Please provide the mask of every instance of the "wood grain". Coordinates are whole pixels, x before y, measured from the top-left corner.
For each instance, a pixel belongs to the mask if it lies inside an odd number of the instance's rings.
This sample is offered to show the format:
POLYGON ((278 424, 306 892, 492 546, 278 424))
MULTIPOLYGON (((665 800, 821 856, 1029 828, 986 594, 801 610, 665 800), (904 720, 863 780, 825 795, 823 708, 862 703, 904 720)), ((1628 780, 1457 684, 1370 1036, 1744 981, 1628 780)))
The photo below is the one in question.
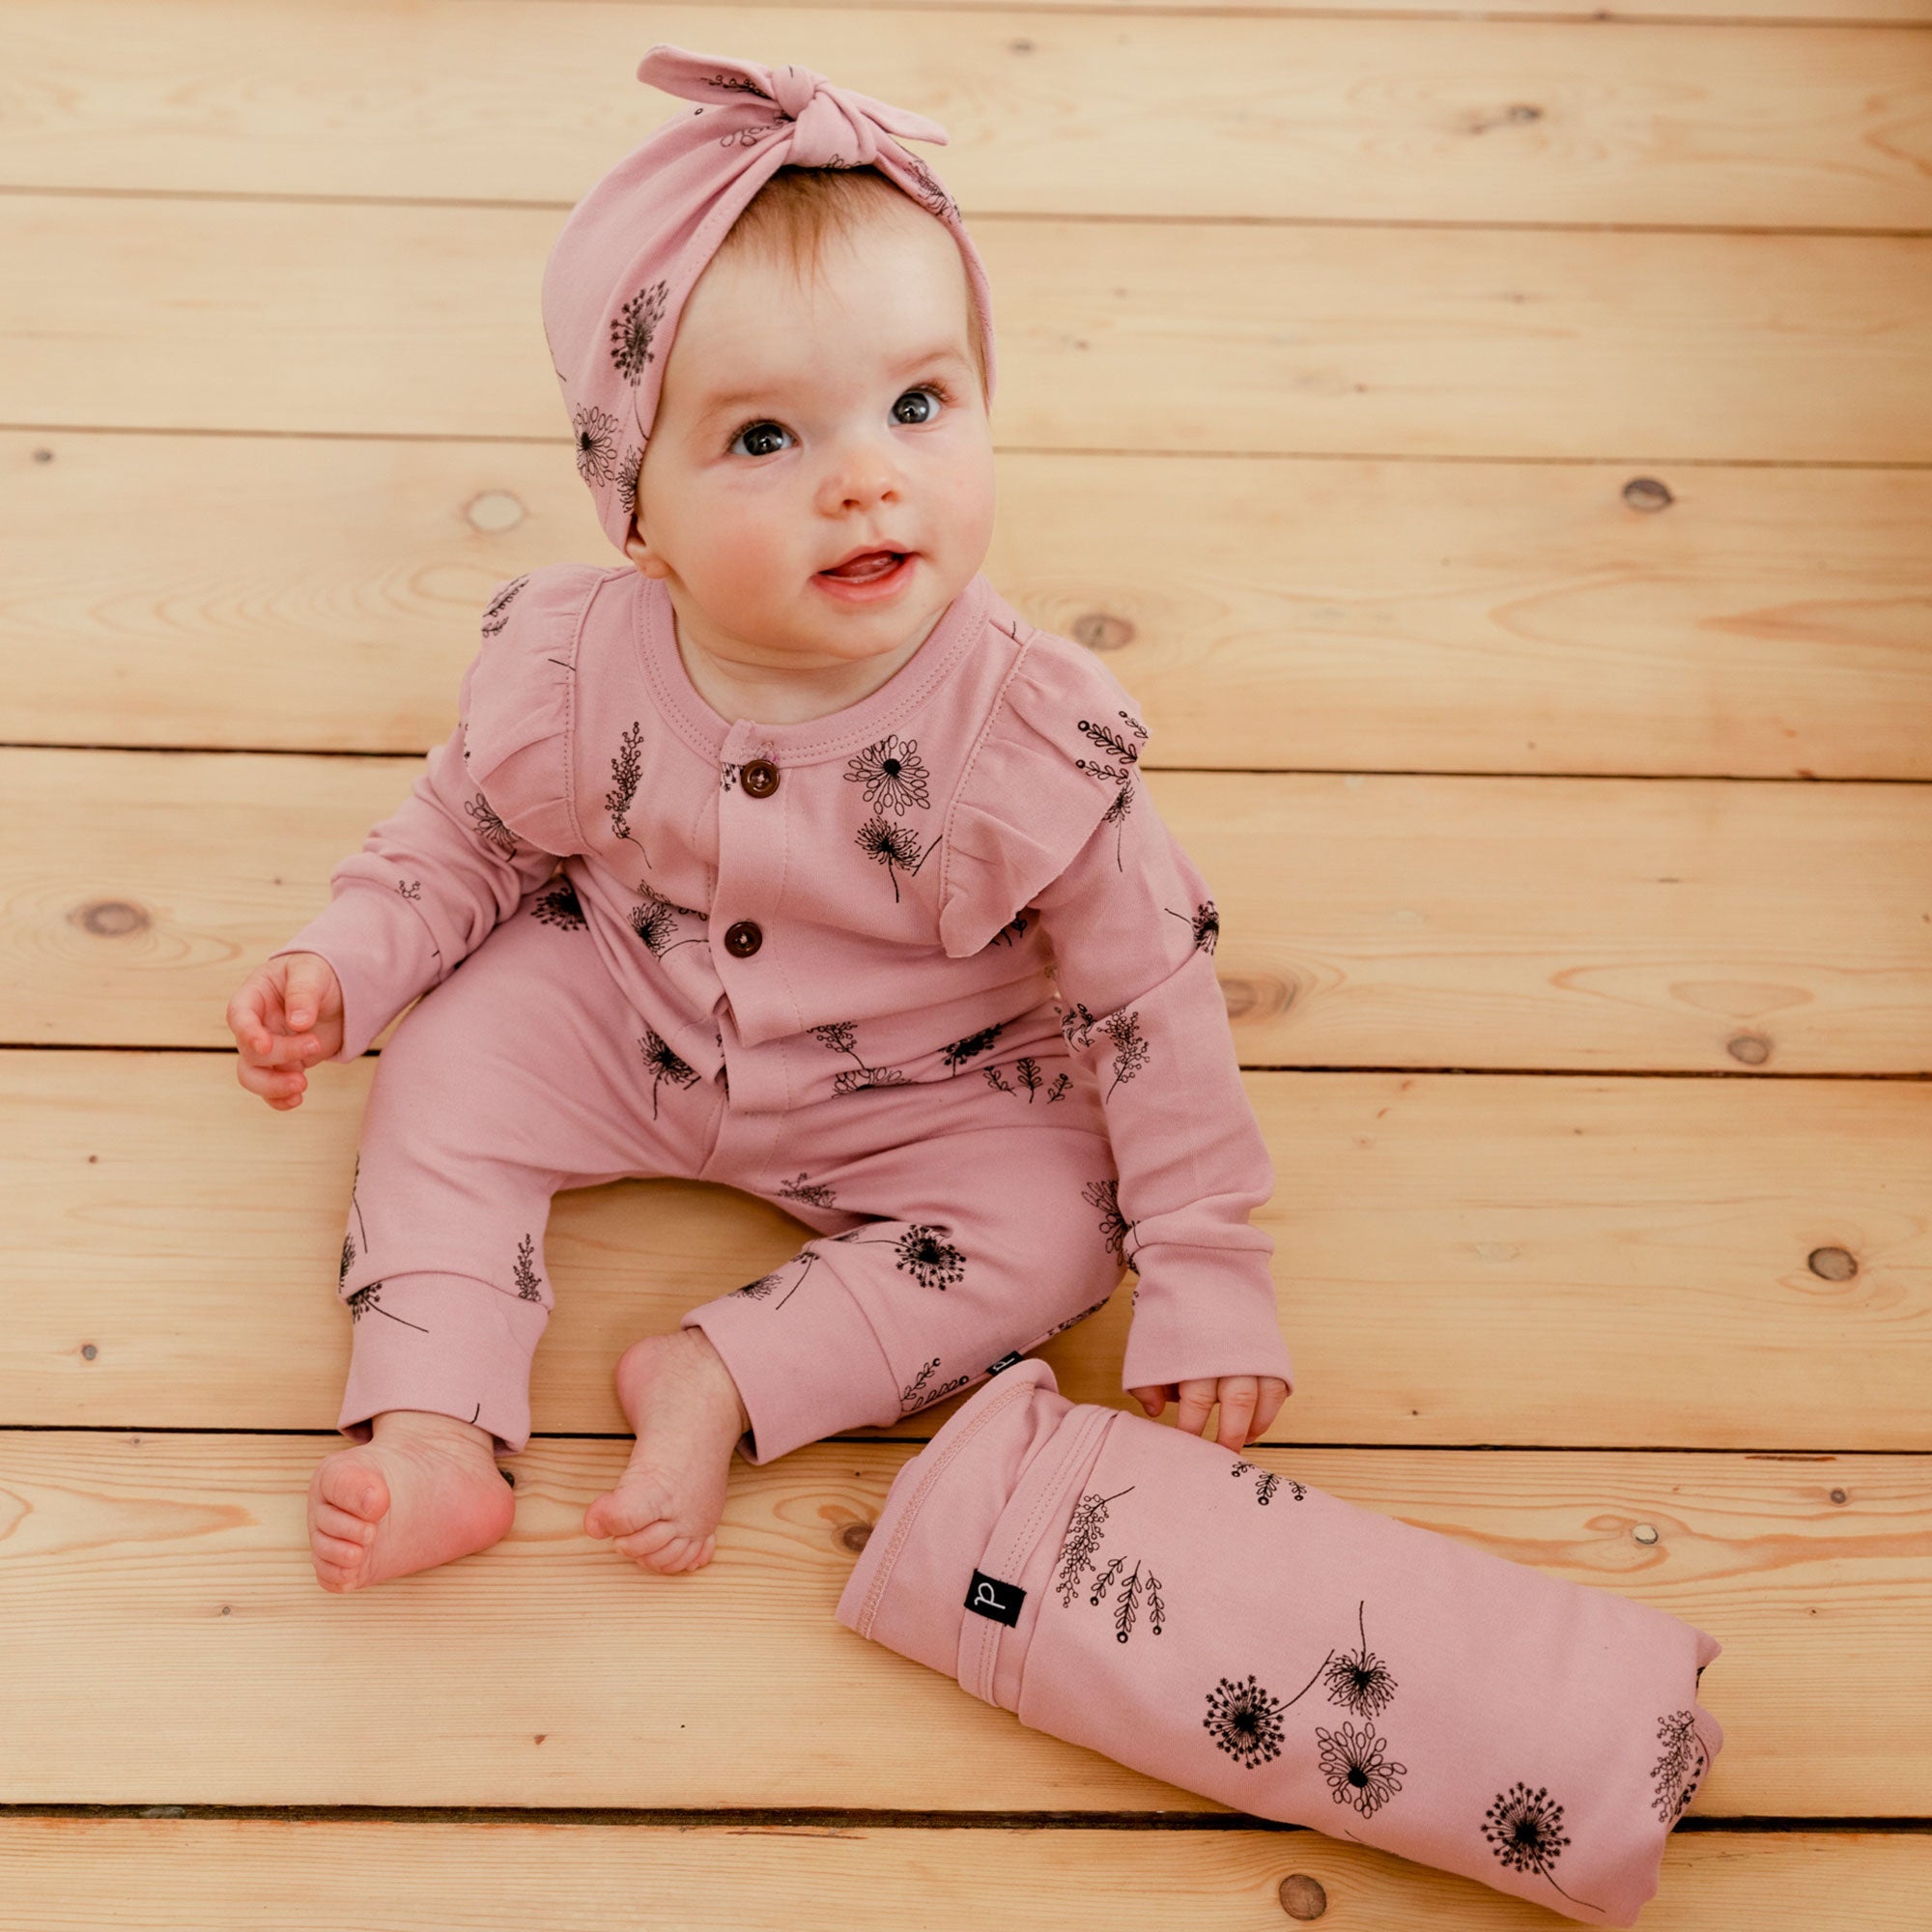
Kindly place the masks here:
MULTIPOLYGON (((1 1433, 0 1703, 10 1713, 0 1801, 302 1804, 824 1805, 972 1811, 1227 1810, 967 1698, 947 1676, 861 1639, 832 1616, 853 1558, 846 1530, 873 1520, 910 1446, 813 1444, 763 1468, 734 1467, 715 1561, 696 1572, 658 1577, 582 1532, 582 1512, 623 1464, 626 1442, 545 1438, 515 1459, 517 1520, 503 1542, 458 1562, 342 1597, 320 1591, 310 1568, 302 1510, 312 1465, 340 1439, 43 1431, 1 1433)), ((1701 1815, 1912 1816, 1932 1809, 1932 1745, 1921 1719, 1932 1690, 1921 1606, 1932 1565, 1932 1475, 1923 1457, 1838 1457, 1828 1462, 1660 1453, 1255 1448, 1253 1461, 1350 1501, 1563 1577, 1637 1598, 1719 1635, 1726 1646, 1699 1685, 1727 1740, 1693 1807, 1701 1815)))
POLYGON ((245 0, 173 0, 158 42, 144 33, 145 0, 14 0, 9 41, 36 74, 0 134, 0 183, 16 185, 571 204, 619 156, 692 104, 635 79, 639 58, 654 40, 779 65, 790 60, 939 121, 952 142, 923 152, 967 213, 1318 220, 1618 223, 1680 227, 1901 229, 1932 219, 1932 154, 1923 124, 1929 43, 1910 27, 1479 18, 1329 18, 1264 13, 688 7, 625 8, 565 0, 334 0, 326 8, 245 0))
MULTIPOLYGON (((1253 1932, 1283 1924, 1282 1887, 1313 1910, 1312 1883, 1325 1914, 1382 1932, 1540 1932, 1552 1916, 1464 1880, 1304 1831, 961 1828, 811 1822, 654 1825, 616 1819, 571 1823, 419 1819, 105 1818, 0 1816, 0 1925, 14 1932, 96 1932, 110 1916, 152 1932, 333 1932, 345 1922, 375 1932, 414 1932, 423 1925, 607 1932, 614 1925, 673 1925, 686 1932, 903 1932, 903 1928, 995 1923, 1005 1932, 1065 1932, 1071 1901, 1124 1901, 1149 1924, 1185 1924, 1202 1932, 1253 1932)), ((1644 1932, 1755 1932, 1788 1914, 1811 1932, 1914 1932, 1932 1909, 1932 1839, 1921 1833, 1823 1831, 1712 1832, 1681 1825, 1666 1843, 1659 1893, 1642 1910, 1644 1932)))
MULTIPOLYGON (((999 458, 999 519, 984 573, 1030 621, 1093 646, 1135 695, 1153 734, 1142 763, 1161 767, 1906 779, 1932 776, 1932 471, 1580 463, 1457 464, 1008 450, 999 458)), ((0 431, 0 519, 15 539, 0 600, 8 736, 31 742, 420 753, 448 731, 458 678, 478 645, 477 618, 496 584, 562 556, 615 562, 565 447, 544 442, 0 431), (101 543, 101 506, 116 496, 142 506, 101 543)))
MULTIPOLYGON (((1216 961, 1242 1062, 1257 1065, 1803 1073, 1921 1073, 1932 1061, 1932 791, 1912 785, 1167 771, 1149 774, 1149 795, 1213 889, 1223 924, 1216 961)), ((243 975, 327 903, 328 869, 408 796, 418 760, 21 749, 0 752, 0 813, 18 835, 0 862, 12 1043, 233 1047, 222 1014, 243 975)))
MULTIPOLYGON (((1695 1447, 1813 1452, 1932 1449, 1932 1087, 1920 1082, 1666 1080, 1478 1074, 1248 1074, 1247 1088, 1277 1168, 1276 1194, 1256 1221, 1272 1236, 1280 1319, 1298 1386, 1266 1436, 1275 1442, 1695 1447)), ((0 1193, 13 1257, 8 1349, 0 1353, 0 1414, 16 1425, 330 1431, 336 1423, 352 1331, 336 1295, 356 1135, 377 1059, 319 1071, 300 1109, 276 1115, 238 1086, 230 1054, 42 1052, 0 1056, 0 1193)), ((794 1254, 808 1231, 772 1208, 717 1185, 650 1179, 558 1194, 540 1261, 557 1302, 534 1364, 531 1404, 537 1432, 626 1434, 611 1373, 624 1348, 794 1254)), ((1104 1310, 1040 1350, 1071 1400, 1130 1406, 1118 1378, 1130 1310, 1125 1287, 1104 1310)), ((857 1439, 926 1439, 965 1396, 857 1439)))
MULTIPOLYGON (((1002 358, 992 426, 1002 448, 1642 462, 1921 463, 1932 436, 1932 238, 1325 226, 988 216, 975 230, 995 293, 1002 358)), ((562 448, 567 428, 539 324, 535 291, 560 217, 547 209, 22 194, 0 195, 0 422, 19 426, 536 438, 562 448)))

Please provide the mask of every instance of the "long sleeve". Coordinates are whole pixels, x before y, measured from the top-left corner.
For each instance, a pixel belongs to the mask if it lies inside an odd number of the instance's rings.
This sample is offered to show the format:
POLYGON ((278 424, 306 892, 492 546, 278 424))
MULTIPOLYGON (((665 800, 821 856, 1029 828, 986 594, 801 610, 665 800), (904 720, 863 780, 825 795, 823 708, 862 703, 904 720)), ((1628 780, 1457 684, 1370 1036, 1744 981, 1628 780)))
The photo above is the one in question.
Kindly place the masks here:
POLYGON ((458 727, 431 752, 408 797, 331 870, 329 905, 273 954, 310 951, 328 960, 344 991, 344 1042, 334 1060, 354 1061, 407 1005, 441 980, 582 842, 574 819, 568 751, 575 637, 584 602, 584 566, 552 566, 498 587, 484 615, 482 643, 458 687, 458 727))
POLYGON ((1140 1275, 1122 1373, 1123 1389, 1242 1374, 1278 1376, 1293 1387, 1292 1361, 1280 1327, 1270 1269, 1271 1237, 1248 1219, 1273 1193, 1272 1165, 1243 1085, 1211 954, 1219 923, 1207 884, 1157 813, 1129 759, 1114 760, 1126 773, 1112 808, 1065 871, 1035 898, 1053 951, 1067 1045, 1099 1086, 1118 1174, 1124 1254, 1140 1275))
POLYGON ((1037 631, 1009 676, 948 814, 942 869, 941 944, 951 957, 968 956, 988 945, 1022 907, 1037 907, 1053 956, 1067 1044, 1097 1082, 1116 1162, 1124 1256, 1140 1273, 1122 1370, 1122 1389, 1230 1375, 1273 1375, 1293 1385, 1268 1265, 1273 1240, 1247 1218, 1273 1192, 1271 1162, 1245 1093, 1211 954, 1218 926, 1208 886, 1158 815, 1138 772, 1148 735, 1127 691, 1088 650, 1037 631))

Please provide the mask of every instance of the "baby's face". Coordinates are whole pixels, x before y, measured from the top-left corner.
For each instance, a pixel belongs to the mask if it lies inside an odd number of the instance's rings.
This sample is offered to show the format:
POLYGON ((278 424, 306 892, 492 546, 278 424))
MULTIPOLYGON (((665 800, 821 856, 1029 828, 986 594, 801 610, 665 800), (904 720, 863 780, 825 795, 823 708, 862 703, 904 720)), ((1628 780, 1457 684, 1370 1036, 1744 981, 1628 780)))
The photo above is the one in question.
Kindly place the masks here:
POLYGON ((876 657, 923 637, 983 562, 995 519, 994 467, 989 419, 971 355, 969 291, 960 252, 944 225, 910 202, 868 217, 853 240, 829 235, 815 273, 803 287, 788 266, 752 249, 712 259, 678 319, 640 476, 637 526, 625 548, 640 571, 666 580, 683 636, 736 665, 808 669, 876 657), (837 587, 820 574, 864 547, 910 553, 879 589, 837 587))

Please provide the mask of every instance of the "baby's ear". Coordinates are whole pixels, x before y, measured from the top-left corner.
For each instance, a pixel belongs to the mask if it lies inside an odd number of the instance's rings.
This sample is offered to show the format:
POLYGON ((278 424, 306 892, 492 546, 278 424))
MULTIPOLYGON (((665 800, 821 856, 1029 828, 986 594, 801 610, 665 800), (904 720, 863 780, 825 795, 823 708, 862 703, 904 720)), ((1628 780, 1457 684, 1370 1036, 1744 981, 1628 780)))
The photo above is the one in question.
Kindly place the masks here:
POLYGON ((639 572, 647 576, 662 577, 665 573, 665 567, 662 559, 643 534, 634 513, 630 529, 623 546, 626 555, 630 557, 639 572))

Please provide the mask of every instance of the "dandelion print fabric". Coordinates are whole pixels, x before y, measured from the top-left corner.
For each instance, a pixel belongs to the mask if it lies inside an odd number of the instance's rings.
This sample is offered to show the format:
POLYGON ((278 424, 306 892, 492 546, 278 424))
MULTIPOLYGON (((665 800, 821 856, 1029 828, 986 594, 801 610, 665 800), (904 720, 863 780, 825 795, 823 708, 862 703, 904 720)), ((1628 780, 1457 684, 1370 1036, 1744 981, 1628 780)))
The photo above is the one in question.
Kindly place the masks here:
MULTIPOLYGON (((611 1089, 649 1124, 697 1117, 721 1093, 739 1113, 785 1113, 826 1100, 859 1122, 915 1097, 935 1141, 978 1102, 1012 1127, 1104 1132, 1119 1179, 1092 1225, 1138 1274, 1122 1387, 1241 1374, 1295 1379, 1277 1310, 1269 1236, 1252 1219, 1275 1184, 1216 977, 1224 909, 1160 817, 1145 767, 1153 740, 1133 697, 1090 650, 1026 623, 982 575, 972 578, 895 675, 857 704, 794 724, 723 719, 691 684, 666 583, 624 566, 552 564, 513 577, 477 601, 477 650, 456 692, 456 725, 404 799, 331 873, 329 905, 278 951, 315 951, 335 968, 346 1000, 342 1060, 357 1058, 412 1001, 442 984, 506 920, 526 913, 554 937, 557 975, 602 975, 634 1016, 611 1089)), ((620 382, 580 410, 575 457, 588 478, 618 474, 637 451, 634 385, 655 368, 662 292, 645 276, 625 295, 599 351, 620 382)), ((958 1303, 979 1280, 970 1247, 957 1284, 930 1255, 906 1279, 958 1303)), ((984 1366, 947 1359, 919 1394, 984 1366)), ((895 1365, 905 1388, 936 1349, 895 1365)))
POLYGON ((1367 1509, 1131 1412, 1070 1403, 1037 1356, 987 1381, 898 1473, 837 1611, 849 1629, 958 1678, 962 1689, 1013 1712, 1021 1722, 1258 1817, 1304 1826, 1476 1880, 1582 1923, 1628 1926, 1658 1888, 1664 1843, 1722 1745, 1722 1726, 1698 1700, 1700 1672, 1722 1649, 1712 1634, 1618 1591, 1577 1583, 1367 1509), (967 1585, 977 1572, 1021 1605, 1011 1626, 971 1613, 967 1585))

